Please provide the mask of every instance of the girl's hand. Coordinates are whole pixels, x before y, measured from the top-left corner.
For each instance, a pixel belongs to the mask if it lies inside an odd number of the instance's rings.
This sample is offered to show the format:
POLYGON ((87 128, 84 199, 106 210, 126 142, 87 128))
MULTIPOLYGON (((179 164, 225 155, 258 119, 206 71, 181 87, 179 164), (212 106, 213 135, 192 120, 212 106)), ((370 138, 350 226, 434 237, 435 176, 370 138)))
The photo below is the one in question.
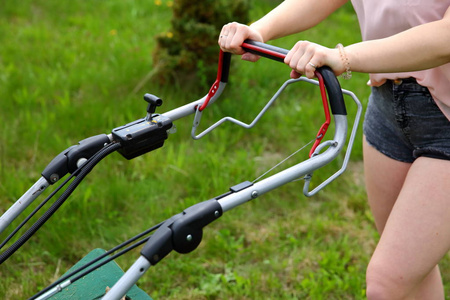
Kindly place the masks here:
POLYGON ((242 55, 242 59, 245 60, 254 62, 258 60, 259 56, 246 52, 241 47, 242 43, 247 39, 263 42, 263 38, 259 32, 249 26, 241 24, 236 22, 232 22, 223 26, 219 36, 218 43, 221 49, 226 52, 230 52, 234 54, 242 55))
POLYGON ((338 49, 332 49, 313 43, 306 41, 298 41, 289 52, 284 61, 292 69, 291 78, 297 78, 303 75, 311 79, 315 77, 314 73, 316 68, 327 66, 331 68, 336 76, 340 75, 346 70, 342 60, 338 49))

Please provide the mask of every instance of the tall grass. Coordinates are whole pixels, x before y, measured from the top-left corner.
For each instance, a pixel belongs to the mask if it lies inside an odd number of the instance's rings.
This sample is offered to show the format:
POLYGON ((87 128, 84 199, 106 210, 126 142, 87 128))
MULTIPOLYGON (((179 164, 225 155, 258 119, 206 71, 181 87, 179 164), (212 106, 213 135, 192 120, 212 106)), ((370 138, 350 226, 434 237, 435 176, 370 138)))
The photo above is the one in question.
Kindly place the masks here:
MULTIPOLYGON (((147 79, 152 67, 151 54, 155 45, 154 36, 169 29, 171 1, 107 1, 5 0, 0 6, 0 118, 2 122, 0 138, 0 211, 4 211, 34 183, 47 163, 62 150, 89 136, 102 133, 144 116, 146 105, 141 96, 148 91, 159 96, 165 101, 159 112, 167 111, 203 97, 179 82, 159 87, 147 79)), ((191 117, 176 121, 177 133, 170 136, 163 148, 130 161, 115 153, 98 165, 58 212, 28 243, 0 267, 0 299, 21 299, 32 295, 55 280, 93 248, 109 248, 194 204, 221 194, 237 183, 254 179, 274 164, 312 139, 324 120, 317 87, 302 83, 289 88, 254 129, 244 130, 231 124, 224 125, 199 141, 190 139, 191 117)), ((363 299, 365 291, 365 268, 377 237, 366 201, 361 168, 360 132, 348 171, 312 199, 302 196, 302 181, 284 186, 228 213, 205 230, 204 240, 197 250, 187 255, 173 253, 149 271, 139 282, 139 286, 156 299, 363 299)), ((282 64, 262 59, 256 63, 241 62, 235 56, 227 89, 221 99, 204 113, 203 127, 223 116, 230 115, 249 123, 289 75, 289 69, 282 64)), ((297 39, 306 39, 332 47, 338 43, 348 44, 360 40, 356 20, 350 6, 345 6, 323 24, 307 32, 275 41, 275 45, 289 49, 297 39)), ((365 85, 366 75, 356 74, 352 80, 342 82, 342 87, 354 91, 364 103, 369 92, 365 85)), ((253 1, 251 15, 256 20, 278 3, 277 1, 253 1)), ((338 168, 342 158, 315 174, 314 185, 323 180, 338 168)), ((116 261, 125 269, 139 256, 138 250, 116 261)), ((446 282, 450 277, 446 259, 443 269, 446 282)), ((354 108, 348 100, 349 116, 354 115, 354 108)), ((289 164, 306 158, 304 153, 289 164)))

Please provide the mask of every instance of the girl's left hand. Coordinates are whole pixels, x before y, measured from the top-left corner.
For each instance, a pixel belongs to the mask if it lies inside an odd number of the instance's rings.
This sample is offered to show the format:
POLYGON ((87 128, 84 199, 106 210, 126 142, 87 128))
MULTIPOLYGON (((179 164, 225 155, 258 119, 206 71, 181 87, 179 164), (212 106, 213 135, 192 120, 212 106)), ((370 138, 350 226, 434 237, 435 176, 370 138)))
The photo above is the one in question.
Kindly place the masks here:
POLYGON ((311 79, 315 77, 314 73, 316 69, 323 66, 327 66, 331 68, 336 76, 340 75, 345 71, 345 67, 341 59, 340 54, 338 49, 332 49, 307 41, 298 41, 287 55, 284 61, 292 70, 290 77, 292 78, 299 78, 302 74, 311 79))

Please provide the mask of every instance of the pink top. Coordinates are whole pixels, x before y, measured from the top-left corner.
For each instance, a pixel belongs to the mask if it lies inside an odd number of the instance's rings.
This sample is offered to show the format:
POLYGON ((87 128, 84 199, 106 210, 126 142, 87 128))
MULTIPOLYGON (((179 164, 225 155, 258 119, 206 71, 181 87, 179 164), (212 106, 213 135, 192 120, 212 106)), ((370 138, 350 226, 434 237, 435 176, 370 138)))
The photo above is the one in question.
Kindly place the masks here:
MULTIPOLYGON (((360 25, 363 40, 381 39, 398 33, 422 24, 442 19, 446 11, 450 5, 450 0, 351 0, 358 17, 360 25)), ((450 121, 450 63, 438 67, 422 71, 401 73, 384 73, 370 74, 371 85, 376 86, 380 86, 388 79, 394 80, 401 78, 414 77, 422 85, 429 89, 436 103, 447 117, 450 121)))

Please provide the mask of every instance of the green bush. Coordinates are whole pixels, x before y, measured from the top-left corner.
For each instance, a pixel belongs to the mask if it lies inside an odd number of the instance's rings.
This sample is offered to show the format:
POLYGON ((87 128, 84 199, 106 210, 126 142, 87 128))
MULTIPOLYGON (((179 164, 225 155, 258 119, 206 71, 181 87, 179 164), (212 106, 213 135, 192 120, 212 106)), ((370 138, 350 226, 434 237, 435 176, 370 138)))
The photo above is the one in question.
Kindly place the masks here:
POLYGON ((228 22, 234 21, 249 23, 249 0, 205 0, 192 2, 188 0, 175 0, 173 4, 173 16, 171 22, 171 30, 157 35, 157 46, 153 54, 154 64, 154 74, 153 79, 162 84, 170 82, 174 80, 192 83, 197 87, 206 88, 214 80, 217 70, 218 47, 217 40, 221 27, 228 22))

